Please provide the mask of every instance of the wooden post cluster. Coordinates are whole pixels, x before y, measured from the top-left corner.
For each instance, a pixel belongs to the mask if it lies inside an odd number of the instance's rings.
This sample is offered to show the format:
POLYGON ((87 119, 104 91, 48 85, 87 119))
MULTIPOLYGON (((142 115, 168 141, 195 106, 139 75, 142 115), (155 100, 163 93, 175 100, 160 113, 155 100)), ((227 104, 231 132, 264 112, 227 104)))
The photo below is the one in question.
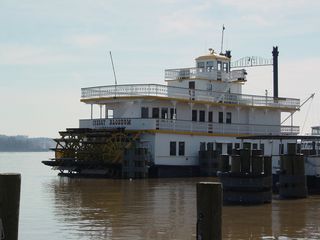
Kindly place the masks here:
POLYGON ((286 155, 282 155, 280 160, 281 170, 279 177, 279 194, 281 198, 303 198, 307 197, 307 189, 305 171, 305 167, 304 158, 303 154, 296 154, 296 143, 288 143, 287 148, 288 150, 286 155))
POLYGON ((255 149, 251 150, 249 147, 241 149, 234 149, 231 158, 231 170, 227 172, 222 172, 218 175, 220 180, 223 185, 223 199, 225 203, 240 204, 255 204, 270 203, 272 200, 272 166, 271 157, 262 155, 262 151, 255 149))
POLYGON ((201 176, 216 176, 218 170, 219 160, 218 161, 219 156, 219 152, 215 150, 200 150, 199 153, 199 160, 200 172, 201 176))
POLYGON ((197 240, 221 240, 222 238, 222 193, 222 187, 221 183, 213 182, 201 182, 197 184, 197 240))
POLYGON ((0 239, 9 240, 17 240, 18 238, 19 209, 20 203, 21 174, 0 174, 0 239))

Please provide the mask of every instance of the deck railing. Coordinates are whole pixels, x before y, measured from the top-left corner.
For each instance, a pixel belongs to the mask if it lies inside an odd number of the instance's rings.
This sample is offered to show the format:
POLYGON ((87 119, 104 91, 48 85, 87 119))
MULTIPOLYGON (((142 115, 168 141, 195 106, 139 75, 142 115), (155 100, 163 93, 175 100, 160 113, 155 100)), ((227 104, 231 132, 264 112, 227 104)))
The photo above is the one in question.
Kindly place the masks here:
POLYGON ((219 92, 207 90, 194 90, 186 88, 182 88, 156 84, 131 84, 129 85, 118 85, 102 86, 86 88, 81 88, 81 95, 82 99, 87 99, 107 97, 123 97, 146 96, 167 97, 171 98, 192 100, 199 101, 206 101, 216 103, 234 104, 256 106, 262 106, 277 107, 288 108, 296 110, 299 109, 300 103, 300 99, 286 98, 275 98, 267 96, 250 95, 225 92, 219 92))
POLYGON ((274 134, 295 135, 299 134, 299 126, 291 126, 269 125, 247 124, 237 124, 233 123, 231 124, 211 122, 197 122, 184 120, 164 119, 138 118, 114 118, 112 119, 86 119, 80 120, 80 128, 91 128, 95 129, 108 128, 117 128, 121 127, 125 128, 129 130, 161 130, 182 131, 191 132, 206 133, 229 134, 274 134))
POLYGON ((242 80, 246 80, 246 71, 243 69, 235 70, 229 71, 231 72, 219 71, 214 69, 210 69, 191 67, 193 68, 166 69, 165 72, 165 80, 171 80, 192 79, 199 79, 218 80, 231 81, 242 80))

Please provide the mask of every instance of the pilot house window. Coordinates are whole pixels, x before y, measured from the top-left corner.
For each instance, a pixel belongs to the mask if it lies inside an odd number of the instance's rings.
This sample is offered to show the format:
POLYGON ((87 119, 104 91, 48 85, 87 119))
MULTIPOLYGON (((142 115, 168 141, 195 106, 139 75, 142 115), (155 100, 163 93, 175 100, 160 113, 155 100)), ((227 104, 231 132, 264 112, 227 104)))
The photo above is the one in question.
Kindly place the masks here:
POLYGON ((211 72, 214 68, 213 61, 207 61, 206 64, 206 68, 207 72, 211 72))
POLYGON ((204 68, 205 66, 205 62, 198 62, 197 65, 198 68, 204 68))
POLYGON ((221 71, 222 69, 222 65, 221 67, 222 64, 219 60, 217 63, 217 67, 218 69, 216 70, 221 71))
POLYGON ((223 63, 223 70, 224 72, 228 72, 229 68, 228 67, 228 63, 223 63))

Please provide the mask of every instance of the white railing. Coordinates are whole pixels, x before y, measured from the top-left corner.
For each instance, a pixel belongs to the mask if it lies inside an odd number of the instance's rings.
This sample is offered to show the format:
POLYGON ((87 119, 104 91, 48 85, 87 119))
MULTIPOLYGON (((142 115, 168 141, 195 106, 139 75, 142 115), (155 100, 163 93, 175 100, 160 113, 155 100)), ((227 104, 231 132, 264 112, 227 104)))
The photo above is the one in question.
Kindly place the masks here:
POLYGON ((218 80, 229 81, 242 80, 246 80, 246 71, 243 69, 237 70, 233 70, 228 73, 223 71, 220 71, 213 69, 198 68, 194 67, 192 68, 167 69, 165 71, 165 80, 171 80, 192 79, 199 79, 218 80))
POLYGON ((148 118, 144 119, 138 118, 117 118, 115 119, 88 119, 80 120, 80 128, 91 128, 95 129, 112 128, 125 128, 129 130, 159 130, 182 131, 190 132, 207 133, 230 134, 259 134, 263 135, 270 134, 288 134, 295 135, 299 134, 299 126, 291 126, 269 125, 241 124, 224 124, 212 122, 197 122, 184 120, 162 119, 152 119, 148 118))
POLYGON ((237 104, 255 106, 261 106, 278 107, 294 109, 299 109, 300 103, 300 99, 286 98, 276 98, 265 96, 238 94, 226 92, 220 92, 205 90, 194 90, 186 88, 173 87, 165 85, 151 84, 132 84, 130 85, 118 85, 102 86, 86 88, 81 88, 81 95, 82 99, 89 99, 107 97, 133 97, 146 96, 169 97, 173 98, 203 101, 231 104, 237 104))

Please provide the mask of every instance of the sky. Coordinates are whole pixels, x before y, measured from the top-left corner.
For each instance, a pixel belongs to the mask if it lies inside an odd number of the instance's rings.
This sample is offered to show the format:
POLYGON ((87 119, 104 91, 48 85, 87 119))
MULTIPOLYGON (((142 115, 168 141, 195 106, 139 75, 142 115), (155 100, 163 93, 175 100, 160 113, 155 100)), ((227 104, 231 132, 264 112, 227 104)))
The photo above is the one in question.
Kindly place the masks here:
MULTIPOLYGON (((224 48, 232 51, 232 61, 247 56, 259 56, 270 59, 273 46, 279 46, 279 96, 295 98, 299 98, 303 101, 315 92, 315 98, 307 103, 294 117, 294 125, 300 125, 302 132, 310 132, 310 126, 320 125, 320 45, 320 1, 311 0, 156 0, 114 1, 110 0, 0 0, 0 134, 54 137, 58 137, 58 131, 73 127, 78 127, 78 119, 90 118, 90 107, 80 102, 81 88, 115 84, 109 54, 111 50, 117 75, 118 84, 151 83, 164 84, 164 70, 168 68, 194 67, 194 58, 208 52, 208 48, 220 50, 222 25, 225 24, 224 48)), ((272 94, 272 67, 260 67, 248 69, 247 82, 243 89, 246 94, 264 95, 266 90, 272 94)))

